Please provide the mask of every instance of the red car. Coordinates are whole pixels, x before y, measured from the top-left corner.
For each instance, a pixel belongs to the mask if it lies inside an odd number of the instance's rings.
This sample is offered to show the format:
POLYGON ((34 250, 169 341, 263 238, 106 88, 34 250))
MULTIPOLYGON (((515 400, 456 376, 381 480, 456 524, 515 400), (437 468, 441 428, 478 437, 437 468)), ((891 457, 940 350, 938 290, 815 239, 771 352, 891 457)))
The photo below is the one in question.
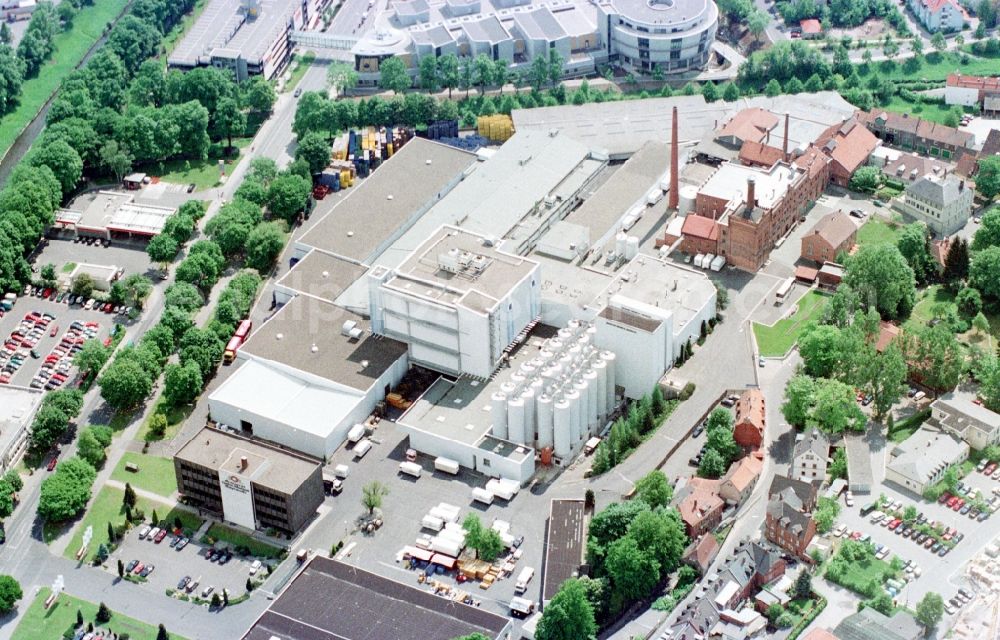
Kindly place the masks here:
POLYGON ((859 540, 862 536, 862 534, 860 531, 856 531, 851 534, 850 539, 855 541, 859 540))
POLYGON ((47 288, 43 291, 42 298, 45 299, 49 298, 52 293, 53 290, 51 288, 47 288))
POLYGON ((155 535, 154 542, 158 544, 161 543, 168 533, 166 529, 162 529, 156 536, 155 535))
POLYGON ((997 470, 997 466, 999 466, 995 463, 991 463, 985 468, 983 473, 986 475, 993 475, 993 473, 997 470))
POLYGON ((53 457, 50 461, 47 466, 47 471, 51 472, 52 471, 56 468, 58 462, 58 458, 57 457, 53 457))
POLYGON ((54 337, 57 335, 58 331, 58 325, 54 324, 51 329, 50 332, 50 337, 54 337))
POLYGON ((957 505, 957 503, 959 499, 957 496, 952 496, 947 500, 946 505, 949 508, 953 508, 956 503, 957 505))
POLYGON ((959 498, 951 508, 955 511, 958 511, 964 506, 965 502, 963 499, 959 498))
POLYGON ((940 504, 944 504, 950 500, 953 496, 948 492, 945 492, 939 497, 938 502, 940 504))
POLYGON ((144 565, 141 563, 137 563, 135 567, 133 569, 133 573, 137 575, 144 569, 144 565))
POLYGON ((902 521, 899 519, 893 519, 890 523, 887 528, 890 530, 894 530, 900 525, 902 521))

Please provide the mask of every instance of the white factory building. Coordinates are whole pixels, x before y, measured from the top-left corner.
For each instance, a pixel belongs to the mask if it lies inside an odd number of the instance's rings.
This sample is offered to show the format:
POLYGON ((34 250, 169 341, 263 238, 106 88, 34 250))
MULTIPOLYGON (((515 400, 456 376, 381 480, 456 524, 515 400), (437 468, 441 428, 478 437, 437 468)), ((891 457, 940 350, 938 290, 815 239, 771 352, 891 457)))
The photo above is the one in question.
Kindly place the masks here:
POLYGON ((370 315, 373 332, 408 343, 410 360, 442 373, 488 378, 500 363, 506 349, 524 329, 537 318, 540 310, 539 266, 536 262, 498 250, 488 238, 452 227, 442 227, 400 267, 393 269, 378 266, 370 272, 370 315))

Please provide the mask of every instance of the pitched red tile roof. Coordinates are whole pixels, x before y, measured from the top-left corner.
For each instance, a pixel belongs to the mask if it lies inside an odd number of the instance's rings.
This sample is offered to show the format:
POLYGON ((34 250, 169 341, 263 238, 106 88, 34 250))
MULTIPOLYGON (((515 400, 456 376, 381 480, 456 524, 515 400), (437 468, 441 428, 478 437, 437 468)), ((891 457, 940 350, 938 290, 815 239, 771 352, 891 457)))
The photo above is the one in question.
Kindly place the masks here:
POLYGON ((783 159, 783 153, 781 149, 759 142, 747 140, 743 143, 740 150, 739 157, 740 162, 747 165, 755 165, 769 167, 773 166, 777 162, 783 159))
POLYGON ((804 153, 793 160, 792 164, 808 172, 810 178, 814 177, 826 167, 832 160, 824 154, 815 146, 811 144, 804 153))
POLYGON ((948 74, 946 81, 947 86, 967 88, 990 91, 995 91, 1000 90, 1000 78, 957 74, 948 74))
POLYGON ((876 348, 878 352, 882 352, 900 333, 900 327, 891 323, 884 321, 880 321, 879 332, 876 348))
POLYGON ((747 487, 755 482, 761 473, 763 466, 763 461, 759 451, 744 457, 732 465, 723 480, 730 482, 737 491, 741 492, 747 487))
POLYGON ((973 134, 940 124, 928 121, 905 114, 885 111, 873 111, 867 112, 859 111, 857 115, 858 120, 870 127, 878 119, 883 120, 887 129, 913 134, 938 143, 951 145, 957 147, 965 147, 969 148, 974 144, 975 138, 973 134))
POLYGON ((718 132, 718 136, 732 136, 742 141, 749 140, 759 142, 763 141, 769 131, 778 125, 779 117, 768 111, 757 107, 740 110, 718 132))
POLYGON ((818 275, 818 269, 802 265, 798 265, 795 270, 795 278, 810 283, 814 282, 818 275))
POLYGON ((842 211, 838 210, 829 213, 820 219, 805 235, 807 236, 818 235, 830 246, 835 248, 840 246, 857 231, 857 227, 850 217, 842 211))
POLYGON ((690 214, 685 219, 682 229, 682 234, 686 236, 717 241, 719 236, 719 231, 717 222, 708 217, 690 214))
POLYGON ((931 251, 936 261, 938 262, 940 266, 944 267, 949 252, 952 244, 952 238, 943 238, 945 239, 933 241, 931 244, 931 251))
POLYGON ((743 423, 748 423, 754 426, 763 436, 765 425, 765 404, 764 397, 760 390, 756 389, 746 389, 740 396, 735 406, 736 417, 735 422, 737 425, 743 423))
POLYGON ((818 34, 822 32, 822 27, 820 21, 817 19, 811 18, 813 19, 807 19, 800 21, 800 27, 803 34, 818 34))
POLYGON ((833 125, 822 134, 817 141, 817 145, 830 157, 844 168, 848 173, 852 173, 866 162, 870 155, 880 143, 877 137, 866 128, 857 119, 853 118, 843 123, 833 125))

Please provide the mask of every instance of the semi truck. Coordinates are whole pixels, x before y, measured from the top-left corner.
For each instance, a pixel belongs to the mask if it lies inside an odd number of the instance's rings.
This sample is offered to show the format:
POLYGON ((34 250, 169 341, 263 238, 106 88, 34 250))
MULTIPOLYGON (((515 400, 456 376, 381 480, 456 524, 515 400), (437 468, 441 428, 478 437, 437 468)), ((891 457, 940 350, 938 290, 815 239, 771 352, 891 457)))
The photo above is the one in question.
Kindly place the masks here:
POLYGON ((249 336, 252 329, 252 321, 248 319, 241 321, 233 335, 228 342, 223 355, 223 360, 224 364, 231 364, 234 360, 238 350, 249 336))

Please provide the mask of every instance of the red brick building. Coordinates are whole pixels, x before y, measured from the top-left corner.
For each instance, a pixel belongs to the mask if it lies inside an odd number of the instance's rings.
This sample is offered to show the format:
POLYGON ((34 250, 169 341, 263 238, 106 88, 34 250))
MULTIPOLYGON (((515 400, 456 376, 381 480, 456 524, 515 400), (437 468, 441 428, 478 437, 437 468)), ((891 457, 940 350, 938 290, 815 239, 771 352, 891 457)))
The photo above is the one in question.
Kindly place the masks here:
POLYGON ((719 480, 713 480, 701 478, 691 478, 687 486, 682 489, 677 497, 677 507, 689 538, 694 539, 714 529, 720 523, 725 504, 719 493, 719 480))
POLYGON ((794 556, 807 557, 807 550, 816 532, 816 524, 810 513, 803 513, 779 497, 770 501, 767 508, 765 526, 765 537, 771 542, 777 545, 794 556))
POLYGON ((735 406, 734 440, 745 449, 756 449, 762 445, 766 421, 766 411, 764 395, 757 389, 748 389, 741 394, 735 406))
POLYGON ((801 239, 801 258, 821 264, 834 261, 840 252, 849 252, 856 243, 857 227, 849 216, 842 211, 834 211, 821 218, 801 239))
POLYGON ((851 177, 857 169, 866 164, 869 157, 880 143, 878 138, 854 117, 841 124, 835 125, 826 130, 816 141, 816 145, 832 160, 830 177, 830 181, 842 187, 847 187, 851 177))

